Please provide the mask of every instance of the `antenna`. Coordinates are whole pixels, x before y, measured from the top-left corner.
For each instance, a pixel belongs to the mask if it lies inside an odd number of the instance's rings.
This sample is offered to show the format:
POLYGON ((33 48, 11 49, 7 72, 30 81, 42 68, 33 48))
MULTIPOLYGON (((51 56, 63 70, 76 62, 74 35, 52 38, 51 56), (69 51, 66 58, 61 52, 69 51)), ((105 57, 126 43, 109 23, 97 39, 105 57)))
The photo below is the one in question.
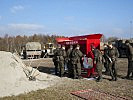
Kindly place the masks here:
POLYGON ((130 40, 132 37, 132 21, 130 21, 130 40))

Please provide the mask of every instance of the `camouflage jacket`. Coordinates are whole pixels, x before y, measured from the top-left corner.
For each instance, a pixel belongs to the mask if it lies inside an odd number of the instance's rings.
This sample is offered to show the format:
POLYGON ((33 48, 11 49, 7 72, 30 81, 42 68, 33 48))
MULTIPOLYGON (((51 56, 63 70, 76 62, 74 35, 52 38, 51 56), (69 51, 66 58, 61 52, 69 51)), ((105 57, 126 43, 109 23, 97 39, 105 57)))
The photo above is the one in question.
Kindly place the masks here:
POLYGON ((128 58, 129 61, 133 61, 133 47, 129 44, 126 49, 126 54, 128 58))
POLYGON ((94 57, 94 61, 96 61, 96 63, 104 63, 104 59, 102 53, 101 54, 100 50, 96 49, 94 49, 93 53, 94 57))
POLYGON ((108 51, 108 57, 111 58, 112 61, 116 61, 119 56, 119 53, 116 47, 111 47, 113 48, 109 48, 108 51))
POLYGON ((70 47, 67 51, 67 60, 70 61, 71 57, 72 49, 70 47))
POLYGON ((58 48, 54 50, 54 54, 53 61, 64 61, 66 56, 66 51, 61 48, 58 48))
POLYGON ((80 62, 80 58, 84 55, 83 54, 80 50, 76 49, 74 49, 71 54, 71 60, 73 64, 79 63, 80 62))
POLYGON ((108 57, 108 53, 109 49, 108 51, 109 48, 108 47, 104 49, 104 55, 103 55, 106 60, 108 57))

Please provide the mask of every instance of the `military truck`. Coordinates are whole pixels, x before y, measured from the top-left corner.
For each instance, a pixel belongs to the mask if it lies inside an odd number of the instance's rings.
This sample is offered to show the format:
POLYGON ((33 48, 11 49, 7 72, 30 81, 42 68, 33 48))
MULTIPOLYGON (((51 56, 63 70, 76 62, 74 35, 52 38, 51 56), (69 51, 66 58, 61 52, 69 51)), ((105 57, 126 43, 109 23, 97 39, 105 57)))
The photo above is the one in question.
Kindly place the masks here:
POLYGON ((41 48, 41 44, 38 42, 28 42, 28 44, 27 42, 23 51, 23 57, 24 59, 33 58, 40 58, 41 56, 42 51, 41 48))
MULTIPOLYGON (((125 41, 128 39, 119 39, 121 40, 116 40, 114 44, 114 46, 118 49, 119 53, 119 57, 121 58, 122 57, 126 57, 126 46, 125 41)), ((131 45, 133 46, 133 39, 129 39, 131 45)))

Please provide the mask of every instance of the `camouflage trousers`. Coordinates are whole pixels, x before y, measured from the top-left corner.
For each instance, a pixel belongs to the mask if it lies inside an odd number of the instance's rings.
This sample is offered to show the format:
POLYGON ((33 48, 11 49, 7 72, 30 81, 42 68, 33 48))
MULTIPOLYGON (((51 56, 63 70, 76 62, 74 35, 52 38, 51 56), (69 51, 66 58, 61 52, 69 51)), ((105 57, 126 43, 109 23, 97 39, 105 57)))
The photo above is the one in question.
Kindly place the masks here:
POLYGON ((55 75, 58 75, 59 71, 59 63, 56 61, 54 61, 55 71, 55 75))
POLYGON ((59 76, 62 77, 64 76, 64 69, 65 71, 64 67, 65 63, 64 65, 64 61, 59 61, 59 76))
POLYGON ((133 61, 128 61, 128 69, 127 76, 129 77, 132 72, 132 77, 133 75, 133 61))
POLYGON ((79 63, 75 64, 72 64, 73 76, 74 80, 76 78, 79 78, 81 75, 81 64, 79 63))
POLYGON ((107 61, 106 60, 104 64, 105 70, 105 72, 109 72, 109 62, 107 61))
POLYGON ((101 63, 97 63, 96 66, 96 72, 98 73, 99 77, 97 78, 102 79, 102 70, 103 64, 101 63))
POLYGON ((113 63, 109 63, 109 71, 112 78, 112 79, 116 79, 117 81, 117 72, 116 61, 111 62, 113 63))
POLYGON ((71 78, 73 77, 73 73, 72 64, 69 60, 67 64, 68 72, 68 77, 71 78))

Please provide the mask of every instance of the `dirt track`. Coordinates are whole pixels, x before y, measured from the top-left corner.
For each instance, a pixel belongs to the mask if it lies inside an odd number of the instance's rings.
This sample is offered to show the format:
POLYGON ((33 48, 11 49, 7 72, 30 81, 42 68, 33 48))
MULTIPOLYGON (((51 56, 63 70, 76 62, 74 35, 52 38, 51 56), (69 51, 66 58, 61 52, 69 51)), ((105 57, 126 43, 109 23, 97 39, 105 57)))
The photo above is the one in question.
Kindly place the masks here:
MULTIPOLYGON (((72 91, 83 90, 90 89, 94 89, 109 93, 119 96, 122 96, 127 97, 133 99, 133 80, 122 79, 125 77, 127 70, 127 59, 125 58, 120 58, 122 59, 118 59, 118 77, 119 77, 117 82, 113 81, 113 82, 108 80, 112 77, 106 75, 102 76, 104 77, 103 81, 99 83, 95 82, 95 80, 91 80, 91 81, 84 79, 79 80, 77 79, 74 80, 66 77, 61 78, 61 80, 59 83, 52 87, 46 88, 48 89, 39 90, 35 92, 31 92, 27 94, 20 95, 15 97, 14 96, 10 97, 2 98, 5 99, 29 99, 34 100, 38 99, 45 100, 79 100, 81 99, 77 97, 70 94, 72 91)), ((30 62, 30 60, 24 60, 24 63, 27 65, 31 64, 32 67, 36 67, 39 66, 38 70, 39 69, 42 73, 43 72, 50 74, 53 73, 54 69, 54 65, 53 64, 52 59, 48 58, 49 59, 32 60, 34 61, 30 62), (40 62, 41 60, 41 64, 40 62)))

